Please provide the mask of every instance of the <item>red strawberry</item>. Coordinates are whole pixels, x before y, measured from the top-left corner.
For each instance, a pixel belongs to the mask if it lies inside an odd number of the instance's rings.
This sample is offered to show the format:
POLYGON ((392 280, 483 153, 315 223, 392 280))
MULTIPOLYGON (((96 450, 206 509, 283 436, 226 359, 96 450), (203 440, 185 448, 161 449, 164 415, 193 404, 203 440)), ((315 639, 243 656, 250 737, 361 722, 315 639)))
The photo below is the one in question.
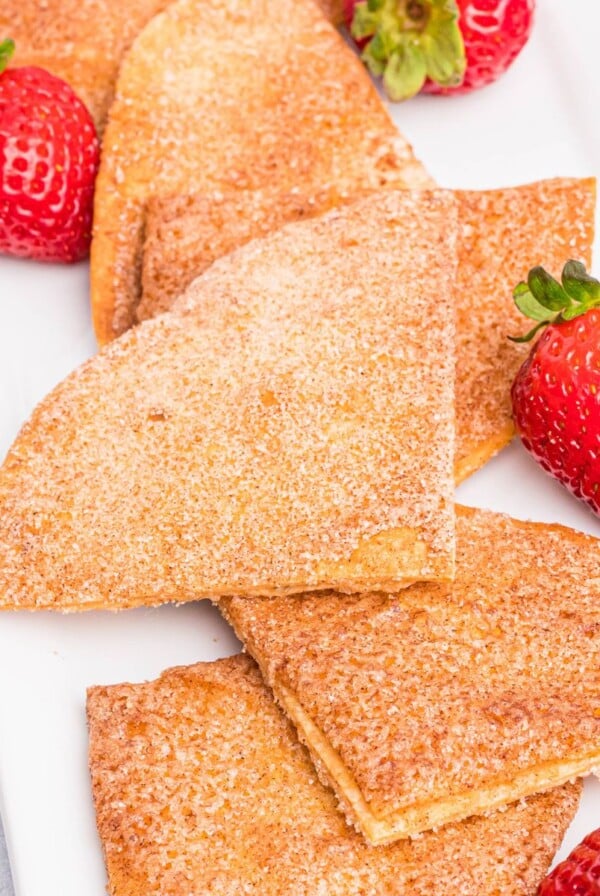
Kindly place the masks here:
POLYGON ((457 0, 460 13, 459 24, 464 40, 466 55, 466 70, 462 84, 454 88, 444 88, 430 80, 424 85, 424 92, 437 94, 466 93, 494 82, 510 67, 529 39, 533 24, 535 0, 461 0, 457 0))
POLYGON ((589 276, 581 262, 571 261, 564 266, 561 285, 542 268, 533 268, 526 283, 521 283, 515 290, 515 301, 520 310, 538 324, 528 335, 513 341, 528 342, 542 327, 546 329, 520 370, 512 386, 513 419, 525 447, 547 471, 600 514, 600 282, 589 276))
POLYGON ((538 896, 600 896, 600 829, 587 836, 580 845, 574 849, 567 859, 557 866, 552 873, 548 875, 539 887, 538 896))
POLYGON ((5 68, 14 50, 13 41, 4 41, 0 46, 0 252, 45 261, 74 262, 87 256, 90 246, 94 184, 99 162, 99 143, 90 114, 68 85, 60 79, 37 67, 5 68))
POLYGON ((385 89, 391 100, 404 100, 423 90, 429 93, 465 93, 493 82, 510 66, 527 41, 532 29, 535 0, 345 0, 344 8, 346 23, 362 53, 363 60, 375 76, 382 76, 385 89))

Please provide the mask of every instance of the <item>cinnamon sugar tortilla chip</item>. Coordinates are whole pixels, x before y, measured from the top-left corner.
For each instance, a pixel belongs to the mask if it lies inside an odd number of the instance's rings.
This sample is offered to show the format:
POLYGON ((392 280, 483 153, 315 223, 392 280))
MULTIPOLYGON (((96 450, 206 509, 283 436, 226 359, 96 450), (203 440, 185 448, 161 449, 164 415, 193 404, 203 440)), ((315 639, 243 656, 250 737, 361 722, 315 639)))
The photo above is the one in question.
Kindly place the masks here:
POLYGON ((417 585, 399 595, 327 596, 259 601, 237 599, 220 604, 310 750, 323 781, 331 784, 349 820, 374 844, 387 842, 494 809, 600 768, 600 541, 558 526, 519 522, 488 512, 457 507, 457 574, 453 586, 417 585))
POLYGON ((234 594, 268 595, 329 588, 351 592, 401 588, 416 580, 450 580, 454 575, 453 436, 453 311, 455 209, 450 196, 401 190, 370 198, 319 219, 291 225, 220 260, 194 284, 173 311, 137 327, 80 368, 42 402, 20 434, 0 472, 0 608, 115 608, 234 594), (395 252, 401 241, 408 251, 395 252))
POLYGON ((268 0, 178 0, 148 24, 122 62, 115 101, 110 111, 97 184, 91 266, 92 304, 95 328, 100 344, 109 341, 132 325, 140 295, 139 269, 141 261, 144 207, 150 197, 202 191, 272 188, 312 190, 316 185, 331 184, 340 189, 356 184, 376 189, 392 177, 407 186, 424 186, 432 183, 393 124, 362 63, 311 0, 297 0, 293 4, 268 0))
MULTIPOLYGON (((66 81, 88 107, 100 132, 102 132, 114 93, 121 58, 143 27, 157 14, 166 8, 172 0, 65 0, 3 0, 0 9, 0 35, 10 35, 16 42, 16 51, 12 65, 35 65, 43 68, 66 81)), ((341 0, 317 0, 317 4, 331 21, 336 24, 342 21, 341 0)), ((294 15, 294 0, 281 0, 287 4, 290 17, 294 15)))
POLYGON ((137 34, 153 16, 168 5, 168 0, 51 0, 2 0, 0 7, 0 35, 9 35, 15 40, 16 50, 12 65, 37 65, 68 82, 90 111, 99 130, 103 128, 113 94, 121 57, 131 44, 137 34))
MULTIPOLYGON (((373 193, 372 189, 349 188, 329 185, 307 195, 296 188, 284 192, 268 188, 257 190, 215 191, 205 195, 158 197, 148 200, 145 217, 145 234, 141 273, 142 292, 136 311, 136 322, 147 320, 169 309, 195 278, 207 270, 214 261, 256 238, 266 236, 286 224, 315 217, 337 207, 355 202, 373 193)), ((401 179, 396 178, 398 188, 405 186, 401 179)), ((393 187, 393 177, 388 186, 393 187)))
MULTIPOLYGON (((510 342, 506 336, 522 332, 526 322, 513 304, 512 290, 534 265, 542 263, 558 275, 568 258, 579 258, 589 267, 594 234, 595 180, 556 179, 514 188, 479 192, 458 190, 459 230, 456 302, 457 325, 456 416, 457 433, 455 476, 458 483, 477 470, 510 441, 514 434, 510 401, 510 384, 531 347, 510 342)), ((148 206, 142 271, 143 295, 136 314, 144 320, 167 309, 191 281, 215 260, 253 237, 263 235, 291 220, 299 220, 356 199, 363 192, 358 184, 345 192, 329 187, 307 194, 297 190, 275 196, 268 190, 154 199, 148 206)), ((398 252, 404 251, 404 243, 399 241, 398 252)))
POLYGON ((430 896, 435 892, 475 896, 533 896, 576 810, 581 787, 572 784, 490 816, 448 826, 415 840, 374 849, 346 825, 330 792, 320 785, 309 760, 289 724, 275 706, 252 661, 240 656, 216 662, 170 670, 152 683, 91 688, 88 699, 91 777, 99 832, 105 856, 111 896, 188 896, 193 893, 226 896, 254 893, 264 896, 366 896, 430 896))
POLYGON ((530 350, 530 345, 513 343, 506 337, 526 332, 528 322, 516 308, 512 298, 513 289, 535 265, 543 264, 558 277, 566 261, 575 257, 590 267, 594 235, 596 180, 590 179, 551 179, 521 187, 483 192, 460 191, 456 194, 459 205, 459 224, 456 317, 456 421, 457 431, 455 475, 459 483, 482 466, 512 439, 514 432, 510 395, 511 384, 530 350))

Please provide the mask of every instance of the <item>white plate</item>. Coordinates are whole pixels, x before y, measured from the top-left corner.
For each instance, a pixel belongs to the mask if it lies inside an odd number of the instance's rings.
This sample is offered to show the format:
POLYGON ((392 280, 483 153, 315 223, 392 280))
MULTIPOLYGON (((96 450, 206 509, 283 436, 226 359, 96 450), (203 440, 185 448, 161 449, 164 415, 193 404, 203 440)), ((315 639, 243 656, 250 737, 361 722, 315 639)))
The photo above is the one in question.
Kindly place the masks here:
MULTIPOLYGON (((106 875, 96 834, 87 773, 84 698, 86 685, 151 678, 170 665, 210 659, 238 650, 232 634, 208 603, 117 614, 99 613, 77 616, 4 614, 0 618, 0 766, 1 802, 18 896, 103 896, 106 875)), ((600 33, 600 8, 591 0, 541 0, 534 39, 508 75, 495 86, 467 97, 450 100, 423 98, 393 110, 398 123, 438 181, 446 186, 487 187, 519 183, 547 176, 600 174, 600 92, 595 41, 600 33)), ((68 269, 0 259, 0 457, 35 403, 73 367, 95 351, 87 300, 87 266, 68 269)), ((515 444, 464 485, 457 495, 464 502, 505 511, 519 517, 562 522, 600 536, 600 523, 540 471, 515 444)), ((584 802, 562 850, 572 847, 585 832, 600 826, 600 784, 587 781, 584 802)))

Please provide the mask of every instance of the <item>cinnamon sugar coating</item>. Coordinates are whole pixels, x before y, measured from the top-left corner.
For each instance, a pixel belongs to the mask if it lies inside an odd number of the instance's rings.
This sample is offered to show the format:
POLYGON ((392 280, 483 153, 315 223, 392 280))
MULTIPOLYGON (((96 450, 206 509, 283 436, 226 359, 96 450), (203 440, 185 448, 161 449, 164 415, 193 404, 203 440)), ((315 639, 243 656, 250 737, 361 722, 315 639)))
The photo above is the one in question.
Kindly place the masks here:
POLYGON ((458 191, 459 221, 457 284, 456 404, 457 426, 456 480, 460 482, 479 468, 510 441, 514 434, 509 387, 530 350, 530 345, 513 343, 506 337, 527 332, 527 321, 515 306, 512 297, 513 289, 535 265, 542 264, 558 278, 566 261, 575 257, 590 267, 594 233, 596 183, 594 179, 554 179, 516 188, 482 192, 458 191))
POLYGON ((121 65, 116 98, 109 115, 95 199, 95 233, 92 248, 92 304, 98 341, 106 343, 133 324, 139 296, 144 204, 153 196, 270 187, 284 191, 299 186, 308 191, 333 183, 341 188, 357 183, 376 189, 399 172, 408 186, 431 184, 405 140, 398 134, 361 61, 311 0, 275 3, 270 0, 179 0, 153 19, 138 37, 121 65))
MULTIPOLYGON (((136 36, 151 18, 168 7, 170 0, 67 0, 3 0, 0 9, 0 35, 11 35, 16 43, 16 51, 12 65, 34 65, 44 68, 69 83, 91 112, 99 132, 103 131, 109 108, 113 98, 120 62, 136 36)), ((316 0, 317 4, 331 21, 336 24, 342 20, 341 0, 316 0)), ((294 0, 281 0, 287 2, 290 16, 294 15, 294 0)))
MULTIPOLYGON (((507 337, 523 331, 524 320, 511 299, 514 287, 534 265, 542 263, 558 276, 570 256, 590 265, 594 234, 595 180, 555 179, 515 188, 487 191, 457 191, 459 226, 456 300, 457 330, 456 411, 457 434, 455 476, 458 483, 477 470, 510 441, 514 433, 510 403, 510 385, 531 347, 510 342, 507 337)), ((275 196, 267 190, 162 198, 148 204, 142 272, 143 296, 136 314, 142 320, 168 309, 189 283, 216 259, 255 236, 264 235, 289 221, 302 219, 357 199, 364 191, 358 184, 343 193, 331 187, 306 195, 297 190, 275 196)))
POLYGON ((139 32, 153 16, 165 8, 170 0, 66 0, 2 0, 0 7, 0 35, 10 35, 16 42, 16 51, 11 65, 38 65, 68 82, 90 111, 98 128, 102 131, 113 95, 121 58, 139 32))
POLYGON ((562 527, 518 522, 491 512, 457 508, 457 573, 453 586, 419 584, 398 595, 376 594, 350 598, 337 595, 258 601, 234 599, 220 604, 283 705, 297 717, 322 775, 334 788, 350 820, 376 840, 409 834, 541 791, 574 776, 600 768, 600 542, 562 527), (350 804, 354 785, 366 805, 350 804), (342 781, 344 769, 352 783, 342 781), (337 758, 343 770, 333 768, 337 758))
POLYGON ((343 0, 315 0, 317 4, 329 21, 337 25, 341 24, 343 21, 343 0))
POLYGON ((71 375, 39 405, 12 448, 0 473, 0 608, 115 608, 231 594, 273 594, 330 588, 352 592, 400 588, 419 579, 448 580, 453 576, 454 530, 453 481, 453 355, 454 208, 449 196, 402 190, 370 198, 319 219, 292 225, 221 260, 194 283, 172 312, 138 326, 71 375))
POLYGON ((152 683, 90 689, 88 700, 91 775, 98 827, 105 854, 111 896, 237 896, 241 893, 259 893, 263 896, 303 896, 320 893, 332 896, 429 896, 436 891, 464 896, 532 896, 577 809, 580 788, 575 784, 516 805, 505 812, 451 826, 414 840, 374 849, 344 823, 330 792, 322 787, 291 726, 275 706, 252 661, 240 656, 216 662, 171 670, 152 683))
MULTIPOLYGON (((335 183, 306 195, 297 188, 284 192, 268 188, 257 190, 218 191, 207 194, 161 197, 150 199, 146 207, 141 275, 143 292, 136 310, 136 322, 149 319, 168 310, 196 277, 205 272, 214 261, 256 238, 266 236, 288 223, 306 220, 373 194, 373 189, 363 189, 358 185, 340 187, 335 183)), ((406 186, 401 177, 390 175, 389 188, 406 186)))

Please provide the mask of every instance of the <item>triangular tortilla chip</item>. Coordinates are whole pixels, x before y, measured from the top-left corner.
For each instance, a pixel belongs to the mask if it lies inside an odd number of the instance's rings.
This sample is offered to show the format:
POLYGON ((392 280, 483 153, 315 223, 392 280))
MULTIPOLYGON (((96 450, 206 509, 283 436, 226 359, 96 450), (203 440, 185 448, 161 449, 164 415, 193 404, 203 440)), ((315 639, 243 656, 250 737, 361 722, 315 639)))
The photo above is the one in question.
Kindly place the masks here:
MULTIPOLYGON (((457 328, 456 414, 457 430, 455 476, 458 483, 482 466, 514 437, 509 386, 530 349, 530 345, 515 345, 506 336, 522 333, 527 324, 512 302, 512 290, 534 265, 542 263, 558 275, 569 257, 580 259, 589 267, 594 234, 595 180, 557 179, 515 188, 480 192, 458 190, 459 225, 457 285, 456 296, 457 328)), ((361 192, 358 186, 344 193, 330 186, 307 195, 297 190, 275 196, 267 190, 156 199, 148 205, 142 272, 143 294, 137 310, 138 319, 146 319, 167 310, 191 281, 219 257, 256 236, 262 236, 290 221, 303 219, 356 199, 361 192)))
POLYGON ((533 266, 543 264, 558 277, 569 258, 580 259, 590 268, 595 224, 596 180, 554 179, 516 188, 484 192, 460 191, 456 194, 459 205, 459 262, 457 275, 456 412, 457 437, 455 471, 456 479, 459 483, 482 466, 511 440, 514 434, 510 393, 512 381, 532 348, 527 344, 516 345, 506 337, 527 332, 528 322, 516 308, 512 298, 514 287, 526 277, 533 266))
POLYGON ((16 45, 14 65, 36 65, 48 70, 69 83, 91 112, 98 127, 102 131, 114 92, 120 60, 138 33, 152 17, 168 5, 168 0, 87 0, 2 0, 0 7, 0 36, 14 38, 16 45))
POLYGON ((175 310, 134 329, 80 368, 42 402, 20 434, 0 473, 0 607, 75 609, 133 606, 235 594, 268 595, 329 588, 351 592, 401 588, 416 580, 450 580, 454 575, 453 434, 453 311, 455 209, 448 195, 403 191, 377 196, 306 223, 294 224, 219 261, 191 287, 175 310))
POLYGON ((587 773, 600 766, 600 542, 559 526, 518 522, 489 512, 457 508, 457 574, 453 586, 417 585, 396 597, 379 594, 355 598, 332 595, 260 602, 240 599, 223 602, 222 608, 306 742, 324 779, 330 783, 348 817, 372 843, 387 842, 498 807, 587 773))
MULTIPOLYGON (((218 191, 190 196, 157 197, 148 202, 145 218, 141 281, 143 290, 136 311, 136 322, 141 322, 169 310, 194 279, 206 271, 214 261, 254 239, 268 235, 286 224, 316 217, 335 208, 352 203, 373 194, 373 190, 355 186, 350 189, 330 185, 307 194, 295 188, 284 192, 267 188, 259 190, 218 191)), ((399 189, 405 186, 398 177, 396 184, 399 189)))
POLYGON ((307 190, 325 184, 378 188, 400 173, 408 187, 431 183, 403 138, 398 134, 363 65, 311 0, 297 0, 293 4, 268 0, 178 0, 144 29, 123 61, 105 135, 95 203, 95 235, 92 248, 92 303, 98 341, 107 342, 132 325, 140 295, 139 269, 142 245, 144 204, 153 196, 221 189, 302 188, 307 190))
MULTIPOLYGON (((138 34, 151 18, 166 8, 172 0, 88 0, 84 3, 79 0, 3 0, 0 10, 0 35, 15 39, 16 51, 12 65, 34 65, 44 68, 69 83, 91 112, 99 131, 103 130, 110 105, 112 101, 120 62, 123 55, 138 34)), ((342 20, 341 0, 317 0, 317 4, 330 21, 337 24, 342 20)), ((292 20, 294 14, 294 0, 281 0, 288 5, 288 14, 292 20)))
POLYGON ((283 896, 390 896, 431 896, 432 892, 468 896, 532 896, 577 809, 580 788, 574 784, 511 807, 505 812, 449 826, 415 840, 374 849, 345 824, 330 792, 319 784, 310 761, 289 724, 275 706, 253 663, 246 656, 167 671, 156 682, 95 688, 89 691, 90 763, 98 826, 106 861, 111 896, 185 896, 192 894, 283 896))

